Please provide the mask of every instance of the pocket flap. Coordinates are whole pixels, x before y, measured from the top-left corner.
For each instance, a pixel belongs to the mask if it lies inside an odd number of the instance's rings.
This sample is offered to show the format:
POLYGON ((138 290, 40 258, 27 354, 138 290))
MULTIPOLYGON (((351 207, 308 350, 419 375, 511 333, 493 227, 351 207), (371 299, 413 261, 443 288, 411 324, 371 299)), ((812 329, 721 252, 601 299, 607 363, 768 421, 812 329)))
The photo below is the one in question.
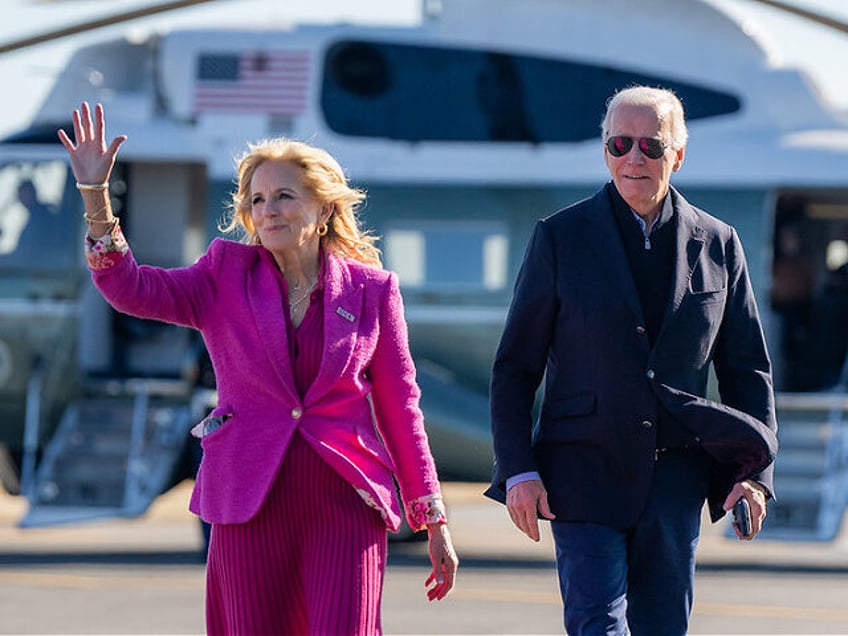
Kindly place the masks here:
POLYGON ((596 396, 594 392, 588 391, 578 393, 558 398, 548 405, 548 410, 550 416, 554 418, 587 415, 594 413, 596 405, 596 396))

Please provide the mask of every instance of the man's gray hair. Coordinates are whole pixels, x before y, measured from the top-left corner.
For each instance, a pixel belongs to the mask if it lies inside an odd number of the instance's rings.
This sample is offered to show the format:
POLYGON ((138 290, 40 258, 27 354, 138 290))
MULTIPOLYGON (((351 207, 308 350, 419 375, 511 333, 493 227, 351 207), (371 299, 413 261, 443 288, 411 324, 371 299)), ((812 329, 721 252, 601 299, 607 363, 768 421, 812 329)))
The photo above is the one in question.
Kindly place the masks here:
POLYGON ((683 107, 681 102, 674 92, 668 89, 637 85, 617 91, 607 102, 607 109, 601 125, 603 140, 608 139, 611 114, 621 105, 647 106, 655 108, 661 121, 670 120, 670 127, 671 139, 665 141, 670 143, 673 150, 679 150, 686 145, 688 138, 688 132, 685 120, 683 107))

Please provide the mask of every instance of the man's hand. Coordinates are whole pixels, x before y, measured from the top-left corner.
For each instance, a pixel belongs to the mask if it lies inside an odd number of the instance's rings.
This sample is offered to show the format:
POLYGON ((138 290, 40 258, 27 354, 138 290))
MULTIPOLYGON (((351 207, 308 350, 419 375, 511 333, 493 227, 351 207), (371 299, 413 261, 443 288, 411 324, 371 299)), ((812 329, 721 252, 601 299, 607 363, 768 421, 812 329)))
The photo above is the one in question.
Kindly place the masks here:
POLYGON ((751 540, 761 531, 763 521, 766 516, 766 496, 764 487, 752 480, 747 480, 736 483, 722 506, 725 511, 730 511, 741 496, 747 500, 750 508, 752 524, 752 533, 747 536, 743 536, 735 525, 733 526, 739 540, 751 540))
POLYGON ((546 491, 541 480, 529 480, 517 484, 508 489, 506 505, 511 518, 516 527, 534 541, 539 542, 538 513, 548 519, 554 519, 555 515, 550 512, 546 491))

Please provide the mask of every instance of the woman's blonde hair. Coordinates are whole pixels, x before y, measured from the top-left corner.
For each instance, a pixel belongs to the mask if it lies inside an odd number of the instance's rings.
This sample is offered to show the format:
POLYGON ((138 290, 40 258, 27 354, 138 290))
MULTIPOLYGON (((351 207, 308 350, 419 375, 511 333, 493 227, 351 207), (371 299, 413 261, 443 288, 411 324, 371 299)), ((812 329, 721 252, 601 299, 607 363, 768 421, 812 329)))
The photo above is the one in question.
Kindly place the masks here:
POLYGON ((329 153, 322 149, 303 142, 284 138, 274 138, 247 145, 247 150, 237 160, 237 188, 231 197, 229 222, 220 227, 222 232, 243 231, 245 243, 259 244, 259 237, 253 224, 251 213, 251 182, 256 169, 266 161, 281 161, 289 163, 300 170, 302 184, 309 189, 322 205, 332 205, 332 212, 327 224, 328 232, 320 238, 323 247, 340 255, 381 268, 380 250, 375 245, 379 238, 360 227, 358 216, 359 208, 366 198, 365 191, 350 186, 340 165, 329 153))

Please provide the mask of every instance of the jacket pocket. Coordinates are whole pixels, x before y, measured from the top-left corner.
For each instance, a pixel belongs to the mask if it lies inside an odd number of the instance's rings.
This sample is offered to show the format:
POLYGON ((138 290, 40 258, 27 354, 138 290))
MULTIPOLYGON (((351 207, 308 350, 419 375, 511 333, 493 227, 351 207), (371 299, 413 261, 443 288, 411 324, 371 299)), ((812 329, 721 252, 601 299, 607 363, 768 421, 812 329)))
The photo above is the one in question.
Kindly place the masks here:
POLYGON ((194 426, 191 430, 192 436, 201 439, 221 429, 226 422, 232 418, 232 414, 228 413, 219 415, 214 415, 214 411, 194 426))
POLYGON ((596 405, 596 396, 594 392, 590 391, 586 391, 550 400, 546 406, 546 410, 550 418, 555 419, 559 418, 586 415, 594 413, 596 405))
POLYGON ((721 301, 726 297, 727 287, 727 272, 722 268, 714 266, 705 266, 702 264, 693 270, 689 281, 689 290, 693 297, 699 302, 704 304, 721 301))
POLYGON ((590 391, 586 391, 555 399, 545 405, 534 443, 595 443, 599 432, 596 419, 597 401, 596 394, 590 391))
POLYGON ((720 289, 716 290, 691 292, 691 300, 698 305, 709 305, 717 303, 723 303, 726 298, 726 289, 720 289))

